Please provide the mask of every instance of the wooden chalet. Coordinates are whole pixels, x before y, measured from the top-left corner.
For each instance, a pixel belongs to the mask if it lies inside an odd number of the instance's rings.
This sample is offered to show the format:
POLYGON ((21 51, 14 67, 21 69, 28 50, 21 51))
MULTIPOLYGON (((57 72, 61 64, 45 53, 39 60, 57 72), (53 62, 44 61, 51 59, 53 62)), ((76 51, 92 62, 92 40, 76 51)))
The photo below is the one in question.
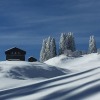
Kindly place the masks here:
POLYGON ((16 47, 10 49, 6 51, 5 52, 6 56, 6 60, 13 61, 25 61, 25 59, 26 51, 20 49, 16 47))

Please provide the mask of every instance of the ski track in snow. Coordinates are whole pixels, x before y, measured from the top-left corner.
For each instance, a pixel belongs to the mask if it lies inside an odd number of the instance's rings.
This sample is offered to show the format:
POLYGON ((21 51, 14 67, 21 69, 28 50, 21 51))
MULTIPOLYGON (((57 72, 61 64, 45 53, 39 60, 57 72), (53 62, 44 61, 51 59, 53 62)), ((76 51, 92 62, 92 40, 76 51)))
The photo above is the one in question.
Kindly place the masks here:
MULTIPOLYGON (((16 88, 5 90, 0 91, 0 100, 92 100, 88 98, 98 93, 100 93, 100 67, 98 67, 96 68, 82 72, 74 74, 66 75, 61 76, 44 81, 39 83, 35 84, 28 85, 16 88)), ((100 100, 100 98, 96 98, 96 100, 100 100)))
MULTIPOLYGON (((40 81, 34 82, 34 80, 27 80, 27 79, 23 81, 22 80, 16 79, 16 84, 14 83, 12 87, 8 85, 7 87, 7 85, 4 87, 0 89, 0 100, 100 100, 100 55, 94 54, 89 54, 91 55, 86 55, 82 57, 74 59, 66 59, 66 56, 61 56, 53 58, 46 62, 48 64, 62 68, 66 68, 66 70, 69 70, 73 73, 66 74, 59 76, 53 78, 43 79, 40 81), (22 83, 20 86, 20 81, 22 81, 22 83), (17 82, 17 80, 19 81, 17 82)), ((47 66, 46 68, 45 66, 40 64, 41 66, 41 68, 45 69, 45 68, 49 70, 47 66)), ((9 65, 7 70, 5 65, 5 70, 3 71, 9 70, 9 65)), ((23 65, 25 64, 23 61, 23 65)), ((15 82, 13 81, 10 82, 15 82)))

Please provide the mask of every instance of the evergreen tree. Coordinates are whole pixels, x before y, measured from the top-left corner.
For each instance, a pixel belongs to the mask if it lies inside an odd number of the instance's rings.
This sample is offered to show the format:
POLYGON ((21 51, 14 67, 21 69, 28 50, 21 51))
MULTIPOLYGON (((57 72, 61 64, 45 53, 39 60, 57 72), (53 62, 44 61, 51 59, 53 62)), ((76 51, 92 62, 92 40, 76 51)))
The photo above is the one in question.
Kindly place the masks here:
POLYGON ((45 54, 46 52, 45 60, 47 60, 51 58, 50 55, 51 57, 51 45, 50 47, 51 43, 51 37, 49 36, 46 43, 45 54))
POLYGON ((65 33, 61 33, 61 35, 59 45, 59 55, 62 54, 64 54, 64 52, 66 48, 66 34, 65 33))
POLYGON ((43 62, 51 58, 56 56, 57 55, 56 52, 56 46, 55 39, 54 38, 48 37, 47 39, 43 40, 42 46, 40 54, 40 61, 43 62))
POLYGON ((45 39, 44 38, 42 45, 42 47, 40 53, 40 62, 44 62, 45 60, 46 53, 45 52, 46 44, 47 40, 45 39))
POLYGON ((96 53, 97 52, 96 43, 94 36, 90 36, 89 45, 89 53, 96 53))
POLYGON ((56 50, 56 46, 55 39, 53 37, 51 40, 51 48, 50 46, 51 50, 51 58, 56 56, 57 55, 56 50))
POLYGON ((75 46, 75 43, 73 33, 69 32, 66 38, 67 49, 72 51, 73 53, 76 49, 75 46))

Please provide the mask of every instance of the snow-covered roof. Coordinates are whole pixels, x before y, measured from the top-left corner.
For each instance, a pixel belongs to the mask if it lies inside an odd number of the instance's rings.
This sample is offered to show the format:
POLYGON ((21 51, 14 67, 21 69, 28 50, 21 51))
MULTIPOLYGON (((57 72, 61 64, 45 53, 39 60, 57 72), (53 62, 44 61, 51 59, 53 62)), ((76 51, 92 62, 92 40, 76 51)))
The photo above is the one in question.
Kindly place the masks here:
POLYGON ((19 48, 15 47, 14 47, 12 48, 11 48, 5 51, 5 55, 6 54, 14 50, 22 52, 25 54, 26 54, 26 51, 23 50, 19 48))

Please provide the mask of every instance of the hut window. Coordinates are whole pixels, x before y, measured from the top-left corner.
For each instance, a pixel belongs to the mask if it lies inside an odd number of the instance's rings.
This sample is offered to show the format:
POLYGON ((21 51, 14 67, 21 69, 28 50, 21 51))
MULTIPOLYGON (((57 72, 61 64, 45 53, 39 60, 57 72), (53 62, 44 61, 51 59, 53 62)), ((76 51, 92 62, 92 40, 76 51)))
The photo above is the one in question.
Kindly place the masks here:
POLYGON ((20 52, 17 53, 20 54, 20 52))

